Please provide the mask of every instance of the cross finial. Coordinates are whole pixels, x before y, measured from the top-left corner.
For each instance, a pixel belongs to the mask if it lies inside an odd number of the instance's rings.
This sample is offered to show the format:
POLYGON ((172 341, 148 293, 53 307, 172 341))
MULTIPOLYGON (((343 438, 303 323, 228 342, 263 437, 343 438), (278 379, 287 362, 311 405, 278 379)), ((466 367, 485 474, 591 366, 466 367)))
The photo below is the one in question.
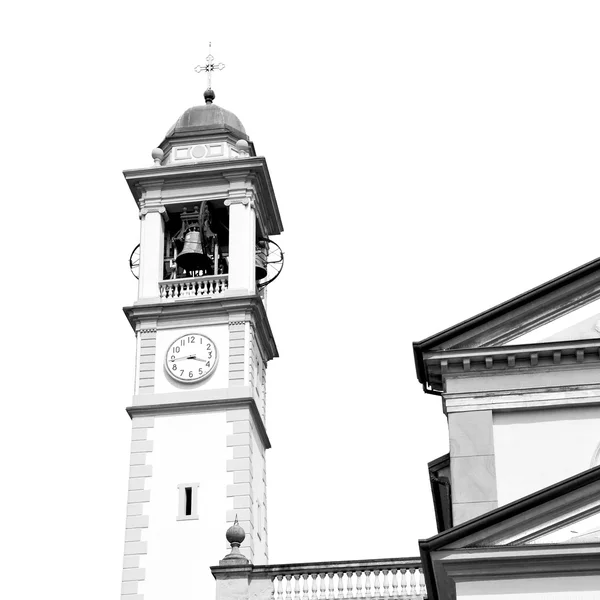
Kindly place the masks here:
MULTIPOLYGON (((222 70, 226 66, 222 63, 214 64, 214 58, 210 52, 211 50, 211 42, 209 42, 209 53, 206 58, 206 65, 199 65, 194 68, 197 73, 207 72, 207 91, 211 90, 212 94, 208 95, 211 96, 210 102, 212 102, 212 98, 214 98, 214 92, 212 92, 211 83, 211 79, 212 73, 215 69, 222 70)), ((209 104, 209 99, 205 92, 205 98, 209 104)))

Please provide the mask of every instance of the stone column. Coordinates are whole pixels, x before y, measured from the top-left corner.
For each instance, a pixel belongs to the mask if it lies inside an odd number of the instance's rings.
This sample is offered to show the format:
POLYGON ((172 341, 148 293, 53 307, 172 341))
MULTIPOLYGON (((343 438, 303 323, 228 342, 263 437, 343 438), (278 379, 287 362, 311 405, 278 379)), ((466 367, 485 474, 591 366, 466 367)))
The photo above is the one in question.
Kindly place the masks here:
POLYGON ((155 299, 159 296, 159 290, 158 283, 163 277, 164 249, 164 221, 167 216, 165 208, 161 206, 144 208, 140 210, 141 229, 140 240, 140 258, 138 300, 155 299))
POLYGON ((225 201, 225 206, 229 206, 229 291, 242 291, 248 294, 255 294, 256 290, 255 271, 255 257, 256 219, 254 205, 254 191, 248 188, 246 174, 228 178, 230 183, 229 197, 225 201))

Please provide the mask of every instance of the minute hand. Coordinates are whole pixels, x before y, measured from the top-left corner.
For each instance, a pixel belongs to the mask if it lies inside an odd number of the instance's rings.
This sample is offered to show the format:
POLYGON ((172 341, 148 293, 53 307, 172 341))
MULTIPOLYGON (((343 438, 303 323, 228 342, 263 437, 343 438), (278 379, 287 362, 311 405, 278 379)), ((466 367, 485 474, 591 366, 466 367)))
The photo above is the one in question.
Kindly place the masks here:
POLYGON ((185 359, 186 360, 191 359, 204 362, 208 362, 206 360, 199 358, 196 357, 196 355, 190 355, 188 356, 181 356, 174 359, 170 362, 175 362, 179 360, 185 359))
POLYGON ((207 360, 199 358, 195 355, 191 355, 188 357, 187 358, 203 362, 207 362, 207 360))

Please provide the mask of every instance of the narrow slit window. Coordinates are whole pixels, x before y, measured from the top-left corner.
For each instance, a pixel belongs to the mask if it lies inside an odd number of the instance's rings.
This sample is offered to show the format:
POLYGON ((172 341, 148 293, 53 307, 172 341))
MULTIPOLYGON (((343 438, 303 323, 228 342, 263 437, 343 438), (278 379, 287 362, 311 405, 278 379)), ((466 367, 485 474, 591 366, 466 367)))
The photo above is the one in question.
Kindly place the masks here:
POLYGON ((191 516, 192 514, 192 488, 190 487, 185 487, 185 516, 191 516))
POLYGON ((184 483, 178 485, 178 499, 177 520, 191 520, 198 519, 198 497, 199 483, 184 483))

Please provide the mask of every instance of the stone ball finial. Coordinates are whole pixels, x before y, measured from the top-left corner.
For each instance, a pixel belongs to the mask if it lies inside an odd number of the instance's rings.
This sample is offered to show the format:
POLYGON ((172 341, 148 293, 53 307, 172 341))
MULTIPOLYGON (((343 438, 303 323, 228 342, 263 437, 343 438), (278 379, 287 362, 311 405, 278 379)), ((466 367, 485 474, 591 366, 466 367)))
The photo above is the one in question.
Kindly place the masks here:
POLYGON ((248 559, 240 552, 240 546, 243 542, 246 536, 244 529, 240 526, 236 516, 233 526, 229 527, 226 533, 226 537, 231 546, 231 550, 229 554, 224 557, 220 562, 221 565, 230 564, 236 564, 241 565, 249 563, 248 559))
POLYGON ((208 88, 204 93, 204 97, 206 104, 212 104, 215 98, 215 95, 214 91, 210 88, 208 88))
POLYGON ((155 165, 160 165, 162 160, 164 156, 164 152, 163 150, 159 148, 154 148, 156 149, 153 149, 151 154, 154 161, 155 165))
POLYGON ((239 547, 243 542, 245 538, 245 532, 243 528, 239 524, 237 518, 234 523, 231 527, 229 527, 226 533, 226 538, 232 547, 239 547))

